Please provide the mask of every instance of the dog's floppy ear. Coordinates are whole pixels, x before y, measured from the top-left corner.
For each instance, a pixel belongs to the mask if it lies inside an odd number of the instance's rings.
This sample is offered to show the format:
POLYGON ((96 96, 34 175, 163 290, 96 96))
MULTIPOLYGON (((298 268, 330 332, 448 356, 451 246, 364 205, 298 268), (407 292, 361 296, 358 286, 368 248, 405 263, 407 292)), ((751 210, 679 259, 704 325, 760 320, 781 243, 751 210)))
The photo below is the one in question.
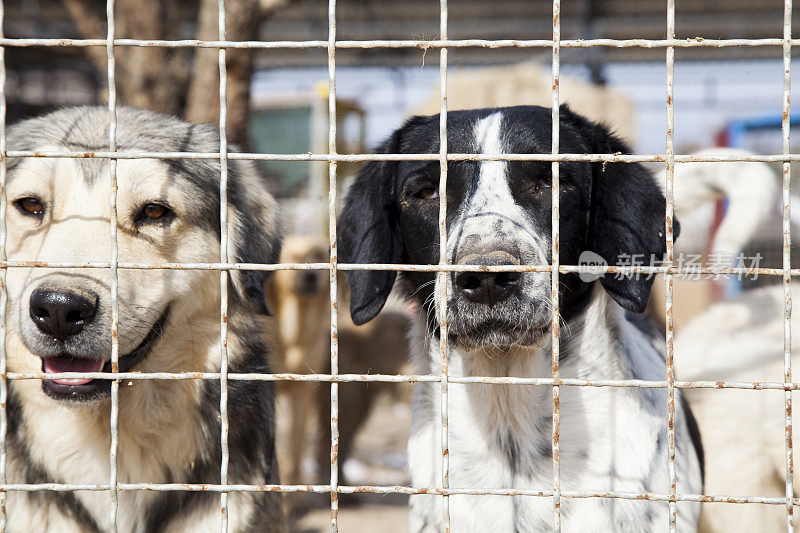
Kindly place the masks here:
MULTIPOLYGON (((276 264, 279 259, 282 234, 279 220, 277 203, 267 190, 264 182, 252 161, 230 161, 228 193, 229 202, 228 217, 228 257, 230 262, 247 263, 276 264)), ((265 298, 265 283, 271 272, 263 271, 231 270, 230 275, 235 297, 258 313, 270 315, 265 298)))
MULTIPOLYGON (((395 200, 395 178, 397 163, 390 161, 370 161, 364 165, 350 188, 344 208, 338 220, 338 241, 341 263, 398 263, 404 256, 398 221, 399 215, 395 200)), ((345 271, 351 294, 350 313, 355 325, 361 325, 373 319, 382 309, 393 287, 396 277, 396 271, 345 271)), ((398 153, 400 129, 376 149, 376 153, 398 153)))
MULTIPOLYGON (((597 162, 592 164, 592 180, 590 198, 587 243, 588 250, 600 255, 609 265, 624 266, 654 266, 662 260, 666 252, 665 225, 665 198, 661 188, 648 170, 638 163, 597 162)), ((646 274, 631 274, 621 275, 606 273, 600 280, 603 287, 619 305, 630 312, 643 313, 646 309, 654 276, 646 274)), ((592 153, 610 154, 619 153, 630 153, 628 146, 605 127, 594 123, 571 112, 566 106, 562 106, 562 113, 581 133, 592 153)), ((673 234, 676 239, 679 233, 679 223, 673 220, 673 234)))

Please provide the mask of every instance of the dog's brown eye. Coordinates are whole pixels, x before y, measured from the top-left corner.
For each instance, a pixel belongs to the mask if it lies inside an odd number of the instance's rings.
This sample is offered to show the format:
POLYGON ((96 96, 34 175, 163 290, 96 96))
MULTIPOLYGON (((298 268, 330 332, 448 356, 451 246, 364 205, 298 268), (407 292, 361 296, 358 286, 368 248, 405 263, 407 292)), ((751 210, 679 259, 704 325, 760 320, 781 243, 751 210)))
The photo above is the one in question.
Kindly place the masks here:
POLYGON ((438 189, 434 187, 426 187, 415 193, 415 197, 422 199, 433 199, 438 197, 438 189))
POLYGON ((157 221, 167 219, 173 212, 166 206, 156 203, 149 203, 144 205, 136 218, 140 222, 157 221))
POLYGON ((40 200, 34 197, 25 197, 14 202, 18 209, 25 214, 40 217, 44 214, 44 206, 40 200))
POLYGON ((152 220, 159 219, 163 217, 167 213, 167 208, 161 205, 157 204, 147 204, 143 210, 143 214, 148 218, 152 220))

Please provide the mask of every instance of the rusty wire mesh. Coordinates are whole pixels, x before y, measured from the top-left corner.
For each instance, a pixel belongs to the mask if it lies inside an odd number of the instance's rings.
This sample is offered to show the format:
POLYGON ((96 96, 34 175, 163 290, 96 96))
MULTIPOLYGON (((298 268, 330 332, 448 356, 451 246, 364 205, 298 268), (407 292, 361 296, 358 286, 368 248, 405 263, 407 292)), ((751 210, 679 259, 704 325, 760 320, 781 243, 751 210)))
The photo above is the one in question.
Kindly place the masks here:
MULTIPOLYGON (((791 375, 791 276, 800 276, 800 268, 790 268, 790 165, 800 158, 789 149, 790 125, 791 51, 800 41, 791 37, 792 1, 784 0, 783 37, 759 39, 675 39, 675 0, 667 0, 665 38, 657 40, 635 39, 594 39, 560 40, 560 0, 553 0, 553 39, 525 40, 448 39, 448 0, 440 0, 440 39, 400 40, 336 40, 336 0, 328 0, 328 40, 309 41, 227 41, 225 29, 225 0, 218 0, 218 41, 116 39, 114 23, 114 0, 106 0, 107 39, 49 39, 7 38, 2 33, 4 10, 0 0, 0 236, 0 377, 0 482, 0 531, 6 527, 6 491, 107 491, 111 494, 110 521, 112 531, 116 531, 118 491, 204 491, 220 493, 221 531, 226 531, 229 492, 329 492, 331 531, 338 531, 338 495, 357 493, 441 494, 444 530, 449 531, 449 495, 518 495, 553 498, 553 531, 561 530, 561 498, 610 498, 669 502, 669 531, 676 531, 676 502, 784 505, 787 530, 793 531, 793 507, 800 504, 800 498, 794 497, 791 404, 791 392, 800 388, 791 375), (491 377, 487 376, 454 377, 448 376, 446 312, 440 311, 441 375, 340 374, 338 370, 338 331, 337 272, 351 270, 437 271, 440 278, 454 271, 500 271, 551 272, 552 320, 552 378, 491 377), (753 274, 782 277, 784 289, 784 379, 780 382, 676 381, 673 364, 673 276, 695 272, 704 274, 753 274), (783 56, 782 154, 676 156, 674 149, 673 73, 675 48, 781 47, 783 56), (674 163, 691 161, 748 161, 781 162, 783 170, 783 268, 680 268, 673 264, 674 163), (785 497, 741 497, 678 493, 675 464, 675 389, 718 389, 783 390, 785 395, 785 497), (558 279, 560 273, 663 273, 666 290, 666 380, 600 380, 559 377, 558 279), (667 493, 642 493, 561 489, 559 447, 559 395, 561 387, 618 387, 663 388, 667 390, 669 489, 667 493), (567 154, 559 152, 559 88, 560 48, 664 48, 665 52, 667 132, 663 154, 567 154), (562 265, 559 261, 559 165, 560 161, 666 162, 666 226, 667 260, 663 266, 590 266, 562 265), (448 49, 470 47, 552 49, 552 149, 550 154, 449 154, 446 136, 448 49), (112 278, 112 373, 8 373, 6 347, 7 268, 46 268, 108 268, 112 278), (496 266, 447 264, 446 203, 447 161, 549 161, 552 165, 552 240, 554 252, 551 265, 496 266), (336 49, 401 48, 439 49, 441 87, 440 126, 440 151, 436 154, 337 154, 336 149, 336 49), (6 480, 7 380, 78 378, 111 379, 111 417, 110 476, 107 484, 10 484, 6 480), (71 262, 7 261, 6 254, 6 158, 100 158, 110 160, 112 248, 108 262, 71 262), (170 152, 116 153, 116 125, 115 47, 213 48, 219 50, 219 153, 170 152), (142 158, 169 159, 220 159, 221 228, 220 263, 148 263, 119 262, 116 235, 116 160, 142 158), (447 385, 474 383, 544 386, 552 387, 552 488, 548 490, 449 487, 447 385), (438 382, 441 386, 442 455, 441 488, 338 484, 338 384, 346 382, 438 382), (231 270, 279 270, 329 270, 331 326, 331 374, 291 374, 229 373, 227 366, 228 275, 231 270), (382 160, 440 161, 439 260, 438 265, 348 264, 338 263, 336 235, 337 162, 382 160), (109 128, 108 151, 6 151, 5 47, 61 47, 106 47, 107 57, 109 128), (328 55, 328 153, 306 154, 229 153, 226 135, 226 49, 291 49, 326 48, 328 55), (228 444, 227 383, 232 380, 330 382, 330 484, 321 485, 245 485, 228 483, 228 444), (221 445, 220 484, 150 483, 121 483, 117 478, 119 380, 170 380, 203 379, 220 381, 221 445), (119 372, 117 327, 119 316, 117 274, 119 269, 179 269, 219 271, 220 279, 220 372, 155 373, 119 372), (248 264, 227 261, 227 160, 326 161, 329 167, 329 212, 330 258, 328 263, 248 264)), ((446 301, 446 283, 440 283, 442 300, 446 301)))

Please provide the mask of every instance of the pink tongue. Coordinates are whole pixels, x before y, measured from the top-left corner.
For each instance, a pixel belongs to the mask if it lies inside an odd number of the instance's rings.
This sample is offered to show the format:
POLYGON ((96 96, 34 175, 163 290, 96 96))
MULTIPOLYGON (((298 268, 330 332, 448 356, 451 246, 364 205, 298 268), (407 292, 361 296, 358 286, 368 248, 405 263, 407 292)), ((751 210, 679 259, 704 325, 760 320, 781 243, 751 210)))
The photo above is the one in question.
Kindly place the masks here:
MULTIPOLYGON (((45 373, 80 372, 100 372, 103 365, 103 361, 90 359, 74 358, 67 356, 45 357, 43 366, 45 373)), ((60 384, 73 385, 80 385, 89 383, 93 379, 73 378, 67 379, 56 379, 52 381, 60 384)))

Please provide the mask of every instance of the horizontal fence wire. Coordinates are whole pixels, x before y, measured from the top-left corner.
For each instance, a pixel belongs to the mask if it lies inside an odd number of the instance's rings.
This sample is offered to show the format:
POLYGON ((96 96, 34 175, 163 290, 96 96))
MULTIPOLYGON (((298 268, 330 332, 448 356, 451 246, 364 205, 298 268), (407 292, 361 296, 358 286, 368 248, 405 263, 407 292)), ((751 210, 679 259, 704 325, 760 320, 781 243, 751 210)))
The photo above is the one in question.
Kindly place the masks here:
MULTIPOLYGON (((560 39, 560 1, 553 0, 553 39, 447 39, 447 0, 440 0, 441 39, 381 40, 335 40, 336 0, 328 0, 328 40, 288 41, 234 41, 225 39, 225 0, 219 0, 219 40, 147 40, 114 38, 114 0, 107 0, 107 39, 55 39, 9 38, 0 33, 0 85, 5 85, 5 47, 106 47, 108 59, 110 129, 108 150, 80 151, 27 151, 6 149, 5 92, 0 90, 0 241, 0 318, 3 327, 0 343, 0 463, 0 531, 6 523, 5 495, 13 491, 108 491, 111 496, 110 520, 112 531, 117 529, 117 491, 174 491, 219 492, 222 532, 227 530, 228 493, 247 492, 330 493, 331 531, 338 530, 338 494, 426 494, 443 496, 442 516, 445 529, 449 528, 448 495, 501 495, 551 498, 554 503, 553 530, 560 530, 560 499, 605 498, 670 502, 670 530, 676 530, 676 502, 785 505, 787 530, 793 531, 793 506, 800 505, 800 498, 793 496, 791 393, 800 388, 791 375, 791 277, 800 276, 800 268, 790 268, 791 238, 789 212, 790 164, 800 160, 800 154, 791 153, 789 107, 791 51, 800 41, 791 37, 791 0, 784 0, 784 38, 744 39, 675 38, 674 0, 667 2, 667 39, 560 39), (448 161, 551 161, 556 185, 560 162, 666 163, 667 170, 667 263, 659 266, 592 266, 560 264, 557 252, 549 265, 448 265, 446 259, 446 186, 448 161), (667 146, 664 154, 574 154, 558 152, 558 106, 553 106, 553 144, 551 154, 476 154, 447 152, 447 48, 550 48, 553 54, 553 104, 558 104, 559 52, 560 48, 665 48, 667 72, 667 146), (337 271, 390 270, 409 272, 454 272, 551 272, 553 309, 552 377, 448 376, 446 314, 441 313, 441 374, 435 375, 346 374, 338 373, 337 271), (781 47, 784 59, 782 154, 675 155, 672 86, 675 48, 732 48, 737 47, 781 47), (730 496, 682 493, 677 490, 674 433, 674 389, 780 390, 785 392, 786 497, 730 496), (678 380, 674 379, 672 305, 674 275, 781 275, 784 285, 784 381, 678 380), (681 267, 674 264, 671 221, 674 165, 689 162, 766 162, 783 163, 783 268, 681 267), (558 371, 558 277, 562 273, 665 275, 667 322, 667 380, 603 380, 560 378, 558 371), (590 387, 660 388, 668 390, 669 440, 669 493, 575 490, 560 488, 559 439, 559 387, 590 387), (441 105, 439 154, 336 154, 335 50, 376 48, 440 49, 441 105), (112 372, 8 373, 5 339, 7 312, 6 272, 14 268, 98 268, 112 271, 112 372), (112 249, 110 262, 53 262, 6 260, 5 186, 7 161, 23 158, 99 158, 112 160, 112 249), (114 77, 114 47, 210 48, 219 50, 220 152, 117 152, 114 140, 116 100, 114 77), (5 406, 8 381, 79 378, 112 380, 110 472, 109 483, 87 484, 40 483, 20 484, 7 483, 5 437, 7 421, 5 406), (221 261, 205 263, 144 263, 119 261, 116 243, 115 161, 139 159, 205 159, 221 161, 221 261), (550 489, 450 488, 447 405, 449 385, 488 384, 552 387, 553 394, 553 477, 550 489), (235 484, 227 483, 227 383, 231 381, 286 381, 331 383, 331 482, 325 485, 235 484), (417 488, 400 485, 340 485, 338 478, 338 382, 440 383, 442 434, 442 487, 417 488), (266 153, 228 153, 226 134, 226 49, 313 49, 328 51, 329 89, 329 153, 282 154, 266 153), (440 263, 435 265, 363 264, 338 263, 336 247, 336 163, 367 161, 432 161, 440 164, 440 263), (228 271, 325 270, 330 271, 331 339, 331 374, 259 373, 234 373, 227 370, 227 295, 228 271), (220 484, 150 483, 121 483, 117 478, 118 421, 118 387, 128 380, 220 380, 221 454, 220 484), (118 372, 117 305, 116 277, 118 269, 219 271, 221 291, 220 320, 221 372, 118 372), (329 164, 329 205, 330 259, 328 263, 235 264, 227 261, 226 227, 227 160, 325 162, 329 164)), ((553 243, 558 244, 558 186, 553 190, 553 243)))
MULTIPOLYGON (((698 266, 681 267, 677 266, 577 265, 559 264, 556 269, 561 273, 570 273, 603 274, 610 273, 623 275, 634 274, 652 275, 667 273, 679 275, 701 274, 706 275, 782 275, 785 269, 779 268, 749 267, 720 267, 698 266)), ((548 272, 555 269, 550 264, 509 265, 455 264, 442 265, 378 263, 371 264, 353 263, 338 263, 335 270, 352 271, 376 271, 380 270, 424 272, 548 272)), ((168 270, 234 270, 257 271, 297 270, 331 270, 330 263, 277 263, 273 264, 255 263, 136 263, 119 261, 119 269, 168 270)), ((110 262, 58 262, 31 260, 0 261, 0 268, 96 269, 109 268, 110 262)), ((800 269, 789 269, 791 276, 800 273, 800 269)))
MULTIPOLYGON (((544 154, 480 154, 448 153, 445 158, 449 161, 504 161, 617 162, 622 163, 667 162, 668 158, 667 154, 584 154, 576 153, 544 154)), ((276 154, 231 152, 226 157, 230 160, 299 161, 326 161, 349 162, 385 161, 437 161, 441 159, 439 155, 429 153, 413 154, 276 154)), ((65 158, 76 159, 87 158, 120 159, 220 159, 220 152, 128 152, 88 151, 28 151, 8 150, 5 154, 5 158, 65 158)), ((674 163, 701 162, 793 162, 800 161, 800 153, 750 155, 732 153, 721 155, 674 155, 674 163)))
MULTIPOLYGON (((357 383, 432 383, 441 382, 441 377, 434 375, 349 374, 338 374, 246 373, 248 374, 228 373, 228 381, 271 381, 357 383)), ((510 385, 614 388, 668 388, 668 381, 626 380, 598 380, 575 378, 534 378, 487 376, 467 376, 465 377, 451 377, 447 383, 464 384, 487 384, 510 385)), ((85 378, 110 380, 115 379, 135 381, 140 380, 220 380, 220 373, 208 372, 153 372, 149 373, 129 372, 121 372, 117 374, 68 372, 54 373, 11 373, 7 375, 7 380, 27 380, 85 378)), ((774 390, 793 391, 800 390, 800 383, 793 383, 766 381, 730 381, 696 380, 689 381, 675 380, 673 387, 679 389, 699 389, 774 390)))
MULTIPOLYGON (((781 276, 785 273, 783 268, 739 267, 616 266, 598 266, 564 265, 557 265, 558 273, 572 273, 599 274, 611 273, 621 275, 636 274, 649 275, 662 274, 685 275, 754 275, 781 276)), ((378 270, 406 272, 553 272, 553 265, 427 265, 405 264, 361 264, 339 263, 334 270, 351 271, 374 271, 378 270)), ((296 270, 330 270, 329 263, 289 263, 271 264, 249 263, 140 263, 118 262, 118 269, 149 270, 234 270, 257 271, 296 270)), ((109 263, 99 262, 78 263, 34 261, 0 261, 0 268, 29 268, 84 269, 109 268, 109 263)), ((790 276, 800 276, 800 269, 789 269, 790 276)))
MULTIPOLYGON (((607 498, 630 500, 663 501, 741 504, 786 505, 786 499, 774 497, 726 496, 685 493, 678 493, 673 496, 665 493, 643 492, 576 490, 562 490, 561 497, 570 499, 607 498)), ((295 493, 328 493, 331 489, 331 485, 297 485, 265 484, 261 485, 235 484, 222 485, 216 484, 163 483, 118 483, 117 488, 121 491, 202 492, 227 492, 250 493, 278 492, 295 493)), ((376 494, 436 495, 520 496, 552 498, 553 494, 552 490, 522 489, 473 488, 420 488, 401 485, 338 485, 337 492, 341 494, 355 494, 359 493, 376 494)), ((75 484, 42 483, 38 484, 0 484, 0 490, 10 492, 30 492, 45 491, 62 492, 85 491, 109 491, 110 484, 75 484)), ((793 498, 794 505, 800 505, 800 498, 793 498)))
MULTIPOLYGON (((486 376, 455 376, 448 379, 448 383, 465 384, 486 384, 589 387, 656 388, 668 388, 668 382, 664 380, 615 379, 551 378, 486 376)), ((228 373, 228 381, 285 381, 308 382, 361 382, 365 383, 440 382, 441 378, 436 375, 422 374, 418 375, 408 374, 397 375, 389 374, 312 374, 286 373, 228 373)), ((29 380, 77 378, 134 380, 220 380, 220 372, 191 372, 121 372, 114 374, 99 372, 21 373, 7 372, 7 380, 29 380)), ((800 383, 792 382, 758 381, 674 380, 674 387, 682 389, 730 389, 753 390, 800 390, 800 383)))
MULTIPOLYGON (((620 48, 719 48, 742 47, 783 47, 787 40, 779 38, 741 39, 708 39, 699 37, 681 39, 577 39, 559 40, 560 48, 588 48, 597 47, 620 48)), ((439 40, 415 40, 337 40, 333 47, 345 49, 396 48, 419 48, 424 50, 432 48, 553 48, 554 41, 547 39, 525 40, 497 40, 475 39, 439 40)), ((185 39, 181 40, 161 40, 115 39, 114 46, 183 48, 271 49, 307 49, 311 48, 328 49, 329 40, 285 41, 234 41, 185 39)), ((102 39, 38 38, 1 38, 0 46, 11 47, 81 47, 106 46, 107 41, 102 39)), ((790 46, 800 46, 800 39, 789 39, 790 46)))

